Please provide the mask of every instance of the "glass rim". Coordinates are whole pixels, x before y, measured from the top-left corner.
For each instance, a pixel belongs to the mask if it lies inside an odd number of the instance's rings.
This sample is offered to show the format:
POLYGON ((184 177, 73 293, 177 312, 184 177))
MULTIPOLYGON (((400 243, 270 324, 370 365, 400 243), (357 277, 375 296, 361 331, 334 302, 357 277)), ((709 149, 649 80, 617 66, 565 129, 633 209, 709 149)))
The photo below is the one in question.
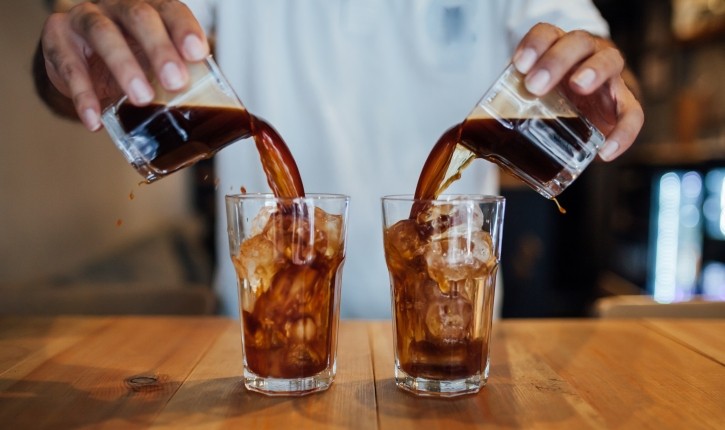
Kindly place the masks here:
POLYGON ((235 194, 229 194, 225 195, 225 200, 229 202, 235 201, 256 200, 262 200, 284 202, 299 202, 322 201, 342 200, 346 201, 350 201, 350 196, 345 194, 325 193, 306 193, 304 197, 277 197, 271 193, 237 193, 235 194))
POLYGON ((388 195, 381 197, 381 201, 419 202, 432 202, 436 203, 455 202, 465 202, 488 203, 497 203, 505 201, 505 197, 498 195, 474 194, 462 194, 453 193, 449 194, 442 194, 434 199, 420 199, 416 198, 411 194, 406 194, 388 195))

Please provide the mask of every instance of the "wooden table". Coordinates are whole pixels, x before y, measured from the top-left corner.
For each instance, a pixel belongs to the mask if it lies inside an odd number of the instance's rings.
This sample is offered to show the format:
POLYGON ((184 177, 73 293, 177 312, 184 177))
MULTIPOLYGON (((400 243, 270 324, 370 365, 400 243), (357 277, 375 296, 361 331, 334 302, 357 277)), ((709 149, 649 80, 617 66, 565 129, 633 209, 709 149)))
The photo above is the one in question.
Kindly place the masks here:
POLYGON ((156 428, 315 429, 325 428, 394 429, 545 428, 640 428, 663 429, 725 428, 725 320, 507 320, 494 325, 491 375, 488 386, 477 395, 454 399, 420 399, 398 390, 393 383, 391 326, 389 322, 342 322, 341 327, 337 378, 330 391, 301 398, 271 398, 245 391, 241 382, 240 335, 236 320, 210 317, 100 317, 0 318, 0 429, 156 428))

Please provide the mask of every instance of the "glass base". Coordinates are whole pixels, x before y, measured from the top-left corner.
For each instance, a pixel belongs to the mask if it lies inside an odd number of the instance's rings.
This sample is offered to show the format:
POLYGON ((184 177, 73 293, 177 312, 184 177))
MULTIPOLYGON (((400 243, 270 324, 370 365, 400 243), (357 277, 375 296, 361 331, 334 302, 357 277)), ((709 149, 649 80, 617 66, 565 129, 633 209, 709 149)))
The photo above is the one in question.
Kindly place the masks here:
POLYGON ((334 371, 328 370, 320 373, 311 377, 284 379, 286 378, 272 378, 259 376, 249 371, 245 367, 244 372, 244 385, 248 390, 271 396, 302 396, 327 390, 331 385, 334 379, 334 371))
POLYGON ((478 374, 467 378, 452 380, 436 380, 412 376, 396 366, 395 369, 395 381, 397 386, 404 390, 419 396, 438 397, 453 397, 474 394, 479 392, 481 388, 485 386, 487 382, 488 367, 484 375, 478 374))

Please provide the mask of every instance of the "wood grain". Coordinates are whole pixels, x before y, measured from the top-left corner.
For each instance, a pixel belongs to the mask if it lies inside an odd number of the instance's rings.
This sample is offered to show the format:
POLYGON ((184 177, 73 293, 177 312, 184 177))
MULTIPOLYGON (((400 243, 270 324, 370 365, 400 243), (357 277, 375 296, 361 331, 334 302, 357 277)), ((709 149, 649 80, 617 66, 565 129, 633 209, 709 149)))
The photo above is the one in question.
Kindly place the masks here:
MULTIPOLYGON (((655 429, 672 428, 719 428, 723 421, 723 409, 720 401, 725 393, 725 374, 723 366, 651 330, 643 329, 642 322, 617 320, 601 321, 533 321, 509 322, 506 326, 506 343, 523 345, 557 374, 557 379, 540 388, 547 390, 557 390, 562 382, 566 383, 566 390, 562 395, 576 395, 578 405, 586 404, 597 415, 588 415, 598 423, 602 422, 609 428, 650 428, 655 429)), ((570 422, 581 417, 582 425, 590 426, 592 421, 582 414, 581 406, 562 411, 560 416, 570 422), (574 412, 575 417, 567 416, 574 412)), ((533 417, 538 422, 545 422, 539 417, 533 417)))
POLYGON ((289 397, 270 397, 246 391, 241 378, 242 370, 241 333, 236 324, 227 327, 154 423, 154 428, 178 428, 180 424, 186 427, 202 429, 245 428, 264 429, 287 428, 376 429, 375 394, 374 390, 371 357, 367 337, 366 326, 362 323, 344 322, 340 328, 337 377, 332 387, 325 392, 297 398, 289 397))
POLYGON ((725 365, 725 320, 713 321, 703 325, 703 320, 667 320, 647 319, 646 324, 666 336, 676 340, 685 345, 720 363, 721 365, 725 365))
POLYGON ((477 396, 450 400, 419 399, 397 390, 392 379, 393 354, 390 324, 371 325, 379 409, 380 429, 435 428, 447 429, 508 427, 517 428, 650 428, 655 429, 720 428, 725 412, 721 399, 725 393, 725 372, 722 365, 682 345, 647 328, 640 321, 508 321, 494 325, 491 358, 491 373, 488 384, 477 396))
MULTIPOLYGON (((44 362, 22 377, 15 377, 11 371, 4 374, 10 381, 3 393, 3 402, 0 411, 0 423, 13 423, 7 428, 73 428, 87 426, 102 428, 145 428, 170 399, 218 334, 221 320, 211 319, 188 320, 181 318, 116 318, 102 321, 101 328, 90 333, 70 347, 49 356, 44 362), (147 383, 140 385, 131 383, 134 376, 147 383)), ((62 325, 66 320, 58 318, 62 325)))
POLYGON ((494 324, 491 349, 491 372, 488 384, 479 394, 455 399, 419 398, 398 389, 394 383, 392 329, 390 322, 343 322, 340 326, 337 379, 329 391, 299 398, 273 398, 246 391, 242 383, 241 339, 237 320, 213 317, 77 317, 31 318, 0 318, 0 428, 17 429, 143 428, 246 429, 462 429, 485 428, 560 429, 616 428, 651 429, 720 429, 725 421, 725 341, 722 336, 725 319, 689 320, 639 319, 613 320, 504 320, 494 324))

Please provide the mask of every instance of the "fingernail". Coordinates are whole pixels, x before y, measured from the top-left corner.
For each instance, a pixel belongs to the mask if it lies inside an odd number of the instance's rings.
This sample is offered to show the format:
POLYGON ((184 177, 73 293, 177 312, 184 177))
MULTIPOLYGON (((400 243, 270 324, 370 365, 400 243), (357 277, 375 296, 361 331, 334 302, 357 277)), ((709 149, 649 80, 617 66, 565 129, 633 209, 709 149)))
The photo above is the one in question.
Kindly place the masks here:
POLYGON ((196 61, 201 60, 207 55, 207 51, 203 43, 199 37, 193 34, 189 34, 184 40, 183 45, 184 53, 187 59, 192 61, 196 61))
POLYGON ((524 74, 528 73, 528 72, 534 64, 537 58, 537 54, 533 49, 529 48, 524 48, 516 53, 513 59, 514 67, 520 72, 524 74))
POLYGON ((153 95, 152 91, 146 83, 142 79, 138 78, 134 78, 129 84, 130 94, 137 103, 149 103, 153 99, 153 95))
POLYGON ((89 108, 82 112, 82 119, 87 128, 92 131, 95 131, 99 129, 101 125, 99 117, 93 108, 89 108))
POLYGON ((525 81, 525 85, 528 91, 534 94, 539 96, 544 94, 544 90, 550 80, 550 73, 545 69, 541 69, 532 75, 527 77, 525 81))
POLYGON ((607 140, 602 148, 599 152, 601 158, 606 161, 610 161, 614 159, 614 156, 618 151, 620 147, 619 143, 613 140, 607 140))
POLYGON ((185 83, 185 81, 181 71, 177 65, 173 62, 168 62, 164 64, 161 70, 161 76, 164 82, 164 86, 168 89, 173 90, 177 90, 183 87, 185 83))
POLYGON ((596 76, 595 70, 588 68, 577 74, 573 79, 573 82, 578 86, 583 89, 588 89, 594 83, 596 76))

